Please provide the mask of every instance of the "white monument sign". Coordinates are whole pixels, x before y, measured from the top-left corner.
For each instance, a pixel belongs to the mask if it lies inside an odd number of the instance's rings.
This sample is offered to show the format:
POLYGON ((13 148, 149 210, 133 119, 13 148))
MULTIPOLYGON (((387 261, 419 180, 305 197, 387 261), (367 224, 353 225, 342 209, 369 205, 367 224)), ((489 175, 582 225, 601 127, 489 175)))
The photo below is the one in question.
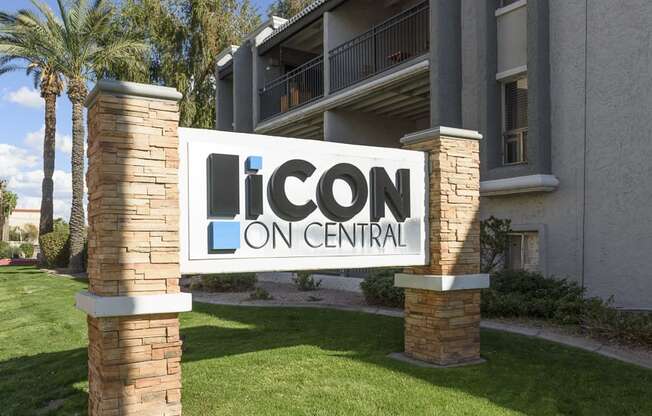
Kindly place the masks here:
POLYGON ((414 265, 427 264, 427 219, 428 205, 426 156, 424 152, 208 130, 181 128, 180 132, 181 270, 184 274, 316 269, 335 269, 414 265))

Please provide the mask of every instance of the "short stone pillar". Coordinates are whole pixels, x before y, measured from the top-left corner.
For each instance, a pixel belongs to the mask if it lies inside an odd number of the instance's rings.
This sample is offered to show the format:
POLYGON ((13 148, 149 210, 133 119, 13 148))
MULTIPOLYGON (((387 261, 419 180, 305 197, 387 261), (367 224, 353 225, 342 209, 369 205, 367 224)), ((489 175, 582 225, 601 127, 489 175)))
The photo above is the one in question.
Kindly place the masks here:
POLYGON ((405 288, 405 355, 411 358, 442 366, 480 362, 480 289, 488 287, 489 275, 480 274, 479 175, 479 140, 482 136, 478 132, 453 128, 441 127, 408 135, 400 139, 405 149, 428 152, 429 161, 429 230, 429 264, 421 267, 413 267, 395 276, 395 285, 405 288))
POLYGON ((89 291, 77 295, 77 307, 88 313, 88 337, 89 415, 181 415, 181 347, 178 313, 191 310, 191 294, 180 293, 179 251, 178 132, 179 111, 177 102, 182 97, 175 89, 115 81, 100 81, 87 99, 88 117, 88 262, 89 291))

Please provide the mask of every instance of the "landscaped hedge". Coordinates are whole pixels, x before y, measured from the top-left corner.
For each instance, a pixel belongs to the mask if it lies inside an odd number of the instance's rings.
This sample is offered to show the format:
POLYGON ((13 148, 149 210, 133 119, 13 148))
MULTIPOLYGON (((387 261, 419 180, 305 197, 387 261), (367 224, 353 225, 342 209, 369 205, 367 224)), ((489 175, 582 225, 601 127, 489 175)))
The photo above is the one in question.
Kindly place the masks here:
POLYGON ((20 245, 20 250, 24 257, 25 258, 29 259, 33 257, 34 253, 34 248, 33 244, 29 243, 24 243, 20 245))
POLYGON ((638 313, 619 310, 612 307, 611 300, 607 301, 597 298, 585 298, 584 290, 576 284, 562 279, 548 279, 537 273, 522 271, 502 271, 492 275, 489 289, 483 290, 481 299, 483 317, 510 317, 531 318, 547 320, 560 324, 578 325, 581 329, 592 335, 624 342, 652 346, 652 313, 638 313))
POLYGON ((0 259, 12 258, 13 251, 8 243, 4 241, 0 241, 0 259))
POLYGON ((226 274, 204 275, 199 277, 191 286, 191 290, 201 290, 211 292, 243 292, 253 290, 257 281, 255 273, 237 273, 233 274, 226 274))
POLYGON ((579 324, 584 304, 583 291, 577 284, 561 279, 546 279, 541 274, 527 271, 513 271, 505 270, 492 275, 490 282, 490 288, 483 291, 481 299, 483 317, 524 317, 551 320, 561 324, 579 324))
POLYGON ((44 262, 46 267, 67 267, 70 255, 70 251, 69 234, 57 231, 42 235, 39 239, 40 247, 44 262))
POLYGON ((371 272, 371 274, 361 282, 360 286, 363 292, 366 302, 371 305, 391 307, 403 307, 404 303, 404 289, 400 288, 394 286, 394 273, 401 271, 398 269, 378 269, 371 272))

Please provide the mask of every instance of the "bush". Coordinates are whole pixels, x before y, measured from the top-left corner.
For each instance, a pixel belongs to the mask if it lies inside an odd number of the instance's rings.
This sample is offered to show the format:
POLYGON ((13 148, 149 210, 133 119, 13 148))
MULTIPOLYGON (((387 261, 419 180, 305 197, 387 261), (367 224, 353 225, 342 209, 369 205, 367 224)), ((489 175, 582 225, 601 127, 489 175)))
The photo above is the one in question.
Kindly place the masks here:
POLYGON ((481 269, 481 273, 491 273, 503 268, 505 254, 509 245, 509 234, 511 230, 511 221, 507 219, 499 219, 492 216, 480 222, 480 243, 481 247, 480 251, 481 269))
POLYGON ((263 288, 259 287, 257 287, 250 295, 250 299, 253 300, 272 300, 273 298, 268 291, 263 288))
POLYGON ((394 287, 394 274, 401 270, 395 269, 380 269, 371 273, 360 285, 362 289, 366 302, 371 305, 376 305, 390 307, 403 307, 404 303, 404 288, 394 287))
POLYGON ((226 274, 204 275, 199 277, 199 279, 192 283, 191 290, 202 290, 210 292, 243 292, 253 290, 257 281, 255 273, 237 273, 235 274, 226 274))
POLYGON ((578 325, 590 335, 622 342, 652 346, 652 314, 631 312, 619 310, 612 306, 612 300, 607 301, 597 298, 585 298, 583 289, 576 284, 565 280, 548 279, 537 273, 522 271, 503 271, 492 275, 490 288, 483 290, 481 300, 483 317, 516 317, 542 319, 565 325, 578 325))
POLYGON ((70 255, 70 250, 69 235, 65 233, 56 231, 40 236, 39 240, 40 242, 40 247, 44 262, 47 267, 60 267, 62 268, 67 267, 70 255))
POLYGON ((24 257, 29 259, 33 257, 34 253, 34 248, 33 244, 28 243, 24 243, 20 245, 20 250, 22 253, 24 257))
POLYGON ((584 290, 575 283, 560 279, 546 279, 541 274, 533 272, 504 270, 491 276, 491 287, 483 291, 481 299, 482 305, 482 313, 488 317, 524 317, 551 320, 561 324, 579 324, 584 301, 584 290))
POLYGON ((4 241, 0 241, 0 259, 12 258, 13 251, 12 251, 11 247, 8 243, 4 241))
POLYGON ((315 281, 312 275, 314 273, 310 271, 301 271, 296 273, 296 277, 292 279, 299 291, 310 291, 318 289, 322 282, 321 280, 315 281))
POLYGON ((640 344, 652 346, 652 314, 644 312, 631 312, 619 310, 612 307, 612 298, 606 302, 600 299, 594 298, 587 300, 582 317, 582 327, 593 336, 635 344, 640 344))

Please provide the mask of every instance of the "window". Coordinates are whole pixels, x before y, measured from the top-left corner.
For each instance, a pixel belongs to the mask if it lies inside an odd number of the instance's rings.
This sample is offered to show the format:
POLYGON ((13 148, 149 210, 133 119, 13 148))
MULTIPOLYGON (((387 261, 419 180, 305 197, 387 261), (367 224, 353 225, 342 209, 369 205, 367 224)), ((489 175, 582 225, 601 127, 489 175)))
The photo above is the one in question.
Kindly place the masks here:
POLYGON ((505 267, 510 270, 518 270, 539 271, 539 238, 537 232, 519 232, 509 234, 509 246, 505 257, 506 261, 505 267))
POLYGON ((497 8, 500 8, 505 7, 517 2, 518 0, 497 0, 496 5, 497 8))
POLYGON ((503 100, 504 104, 503 119, 503 163, 506 165, 523 163, 527 163, 527 127, 528 123, 527 116, 527 104, 528 88, 527 77, 523 77, 503 84, 503 100))

